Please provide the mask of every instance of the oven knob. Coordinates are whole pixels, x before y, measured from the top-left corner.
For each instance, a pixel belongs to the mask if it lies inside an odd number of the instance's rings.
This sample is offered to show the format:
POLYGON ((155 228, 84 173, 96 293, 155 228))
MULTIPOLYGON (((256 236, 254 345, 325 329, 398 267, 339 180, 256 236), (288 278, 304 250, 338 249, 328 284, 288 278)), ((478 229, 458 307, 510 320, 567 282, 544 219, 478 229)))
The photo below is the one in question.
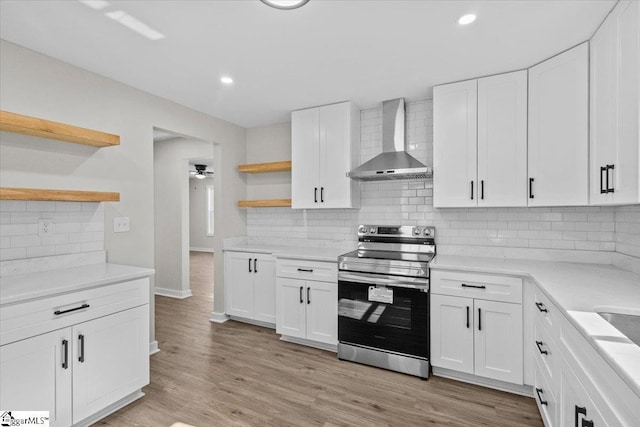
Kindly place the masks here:
POLYGON ((358 230, 359 233, 361 234, 365 234, 367 231, 367 227, 363 226, 360 226, 358 230))
POLYGON ((429 228, 425 228, 424 231, 424 235, 428 237, 431 236, 431 230, 429 228))
POLYGON ((422 234, 422 230, 420 228, 416 227, 414 227, 413 230, 413 235, 418 236, 420 236, 422 234))
POLYGON ((375 227, 371 227, 369 231, 371 232, 369 233, 375 234, 376 230, 375 227))

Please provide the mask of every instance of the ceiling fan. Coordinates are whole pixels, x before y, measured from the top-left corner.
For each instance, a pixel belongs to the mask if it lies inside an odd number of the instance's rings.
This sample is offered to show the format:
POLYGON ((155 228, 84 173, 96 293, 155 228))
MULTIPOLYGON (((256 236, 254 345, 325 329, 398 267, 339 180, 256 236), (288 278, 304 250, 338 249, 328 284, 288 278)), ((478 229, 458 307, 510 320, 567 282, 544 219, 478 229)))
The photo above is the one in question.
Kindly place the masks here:
POLYGON ((207 165, 199 164, 194 164, 195 170, 190 170, 190 175, 198 179, 203 179, 208 177, 212 177, 215 173, 212 171, 207 171, 207 165))

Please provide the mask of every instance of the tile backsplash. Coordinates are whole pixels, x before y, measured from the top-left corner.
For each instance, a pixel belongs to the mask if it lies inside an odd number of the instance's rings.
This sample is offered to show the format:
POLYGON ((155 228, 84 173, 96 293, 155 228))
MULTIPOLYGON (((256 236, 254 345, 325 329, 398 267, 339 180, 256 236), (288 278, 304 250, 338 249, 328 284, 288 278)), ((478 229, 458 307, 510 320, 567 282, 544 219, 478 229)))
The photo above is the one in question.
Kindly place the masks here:
MULTIPOLYGON (((617 243, 630 255, 640 258, 640 210, 638 206, 628 207, 478 208, 437 209, 433 207, 432 186, 431 181, 381 181, 361 183, 361 209, 297 210, 287 208, 249 209, 247 213, 247 237, 256 242, 266 241, 293 244, 303 244, 311 239, 322 245, 335 245, 356 241, 356 226, 361 223, 382 224, 433 225, 437 228, 437 244, 439 253, 456 253, 492 256, 529 256, 546 259, 579 259, 609 261, 605 255, 615 252, 617 243), (616 226, 624 230, 616 235, 616 226)), ((433 133, 433 119, 432 100, 407 103, 406 120, 406 131, 408 150, 414 157, 428 165, 432 165, 433 133)), ((382 115, 380 108, 361 111, 361 162, 365 162, 381 151, 382 115)))
POLYGON ((104 204, 96 202, 61 202, 39 201, 17 201, 1 200, 0 205, 0 261, 4 261, 29 258, 81 253, 104 250, 104 204), (40 219, 52 219, 53 228, 46 234, 41 234, 39 228, 40 219))

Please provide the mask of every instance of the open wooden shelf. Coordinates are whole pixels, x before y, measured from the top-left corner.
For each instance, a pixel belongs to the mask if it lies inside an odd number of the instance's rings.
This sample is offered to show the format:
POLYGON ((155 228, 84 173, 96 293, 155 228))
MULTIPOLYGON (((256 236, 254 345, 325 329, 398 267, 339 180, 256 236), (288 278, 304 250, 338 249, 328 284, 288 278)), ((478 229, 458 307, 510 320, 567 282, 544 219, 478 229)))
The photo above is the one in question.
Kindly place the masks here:
POLYGON ((4 111, 0 111, 0 130, 33 136, 64 141, 97 147, 103 147, 116 146, 120 144, 120 137, 116 135, 70 125, 47 120, 4 111))
POLYGON ((269 200, 246 200, 238 201, 238 207, 242 208, 259 207, 291 207, 291 199, 273 199, 269 200))
POLYGON ((22 188, 16 188, 0 187, 0 200, 20 200, 43 201, 55 201, 110 202, 120 202, 120 193, 114 192, 81 191, 71 190, 56 190, 44 189, 22 188))
POLYGON ((247 164, 238 166, 238 171, 248 173, 262 173, 271 172, 286 171, 290 171, 292 166, 292 161, 281 161, 279 162, 260 163, 254 164, 247 164))

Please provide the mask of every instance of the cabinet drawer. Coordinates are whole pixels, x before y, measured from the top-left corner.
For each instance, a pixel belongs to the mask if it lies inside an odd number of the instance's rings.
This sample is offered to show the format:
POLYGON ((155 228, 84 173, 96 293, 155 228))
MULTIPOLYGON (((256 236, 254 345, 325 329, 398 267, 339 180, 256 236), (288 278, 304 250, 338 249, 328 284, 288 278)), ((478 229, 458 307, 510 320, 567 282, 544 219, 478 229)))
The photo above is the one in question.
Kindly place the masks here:
MULTIPOLYGON (((537 318, 534 323, 534 342, 533 344, 534 358, 550 380, 555 383, 559 380, 560 372, 559 373, 560 359, 560 348, 556 341, 549 335, 548 329, 544 323, 544 319, 537 318)), ((559 390, 553 390, 555 394, 559 390)))
POLYGON ((536 287, 535 289, 534 304, 535 305, 533 310, 535 321, 539 322, 539 326, 546 329, 548 335, 558 342, 560 326, 559 318, 560 314, 557 308, 541 290, 536 287))
POLYGON ((149 303, 149 278, 136 279, 138 280, 119 283, 62 295, 5 306, 0 311, 0 346, 9 343, 58 329, 134 307, 149 303), (89 307, 76 310, 72 310, 85 305, 89 307), (54 314, 58 311, 63 313, 54 314))
POLYGON ((431 293, 438 294, 467 297, 471 298, 522 304, 522 279, 514 277, 489 275, 473 273, 446 271, 432 271, 431 276, 431 293))
POLYGON ((557 398, 559 390, 557 387, 551 387, 551 382, 545 374, 545 368, 541 367, 539 362, 537 359, 534 364, 534 396, 543 420, 545 427, 553 427, 557 425, 558 407, 558 402, 557 398))
POLYGON ((282 259, 278 258, 276 264, 276 273, 277 277, 319 281, 332 282, 337 282, 337 263, 299 260, 282 259))

